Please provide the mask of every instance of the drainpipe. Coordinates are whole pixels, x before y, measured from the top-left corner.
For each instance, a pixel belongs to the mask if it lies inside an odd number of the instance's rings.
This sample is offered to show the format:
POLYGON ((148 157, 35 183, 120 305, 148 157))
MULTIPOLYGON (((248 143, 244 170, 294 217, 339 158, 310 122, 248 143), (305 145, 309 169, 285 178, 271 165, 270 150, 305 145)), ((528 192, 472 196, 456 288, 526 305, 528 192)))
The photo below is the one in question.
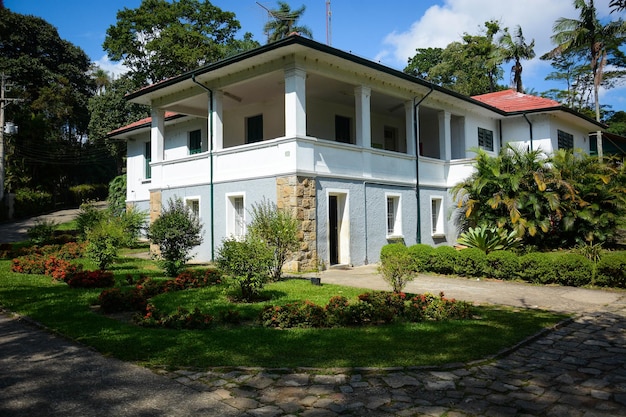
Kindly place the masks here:
POLYGON ((420 99, 416 104, 414 96, 413 101, 413 121, 414 135, 416 158, 415 162, 416 174, 416 192, 417 214, 417 220, 416 243, 421 244, 421 209, 419 181, 419 160, 420 154, 419 145, 417 111, 418 106, 434 91, 434 86, 431 85, 429 90, 427 94, 420 99))
POLYGON ((209 130, 208 134, 210 167, 210 221, 211 251, 211 261, 214 261, 215 257, 215 241, 214 218, 214 184, 213 161, 213 91, 195 79, 195 72, 191 78, 193 82, 209 93, 208 107, 209 109, 209 130))
POLYGON ((523 113, 522 115, 529 125, 530 135, 530 150, 532 153, 533 149, 533 133, 532 124, 527 117, 526 113, 523 113))

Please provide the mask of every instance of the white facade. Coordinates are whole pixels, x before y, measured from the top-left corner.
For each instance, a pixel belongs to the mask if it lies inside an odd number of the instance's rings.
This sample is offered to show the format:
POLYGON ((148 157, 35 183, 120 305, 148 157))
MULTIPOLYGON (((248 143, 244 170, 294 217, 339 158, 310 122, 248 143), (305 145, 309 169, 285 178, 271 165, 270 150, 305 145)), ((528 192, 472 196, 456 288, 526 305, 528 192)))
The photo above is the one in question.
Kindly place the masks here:
POLYGON ((130 100, 152 107, 151 123, 117 130, 111 136, 128 140, 128 201, 146 209, 157 194, 164 205, 168 196, 188 197, 200 209, 206 240, 195 257, 209 261, 223 238, 236 228, 227 202, 243 203, 247 211, 264 197, 277 202, 285 192, 283 178, 303 179, 314 192, 312 204, 295 184, 292 208, 300 209, 300 220, 314 231, 303 234, 314 240, 310 262, 326 265, 341 264, 359 265, 377 261, 380 248, 392 239, 413 243, 455 244, 456 230, 447 217, 454 204, 447 190, 472 173, 472 149, 480 147, 495 155, 506 142, 530 146, 550 152, 558 147, 559 130, 566 140, 570 135, 575 147, 589 150, 586 136, 598 126, 570 112, 553 111, 511 114, 376 64, 298 36, 291 37, 147 88, 131 95, 130 100))

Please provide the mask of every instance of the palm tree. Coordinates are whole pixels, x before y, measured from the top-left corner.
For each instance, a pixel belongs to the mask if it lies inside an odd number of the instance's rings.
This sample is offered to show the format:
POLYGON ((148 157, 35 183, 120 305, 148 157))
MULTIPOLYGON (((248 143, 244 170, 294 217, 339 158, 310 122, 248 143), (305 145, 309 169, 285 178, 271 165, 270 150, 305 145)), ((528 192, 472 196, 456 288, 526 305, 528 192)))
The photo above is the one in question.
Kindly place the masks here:
POLYGON ((535 57, 534 45, 535 43, 534 38, 530 44, 526 44, 523 35, 521 27, 518 24, 514 36, 510 34, 507 27, 499 40, 499 52, 503 60, 507 62, 514 60, 515 62, 511 70, 513 77, 513 83, 516 87, 516 91, 521 93, 523 92, 522 79, 522 71, 523 69, 520 61, 523 59, 529 60, 535 57))
POLYGON ((604 25, 599 21, 593 0, 588 3, 584 0, 574 0, 574 7, 580 11, 579 19, 558 18, 554 23, 552 41, 558 46, 544 56, 552 58, 568 52, 584 49, 588 50, 593 79, 596 120, 600 122, 599 88, 603 78, 603 71, 607 62, 607 55, 610 48, 614 48, 619 45, 626 32, 622 19, 610 22, 604 25))
POLYGON ((279 9, 267 10, 272 19, 265 24, 264 30, 268 37, 268 43, 277 41, 286 37, 295 32, 303 36, 312 38, 312 31, 306 26, 299 26, 295 24, 305 11, 306 6, 302 6, 296 10, 292 10, 287 2, 279 1, 278 2, 279 9))

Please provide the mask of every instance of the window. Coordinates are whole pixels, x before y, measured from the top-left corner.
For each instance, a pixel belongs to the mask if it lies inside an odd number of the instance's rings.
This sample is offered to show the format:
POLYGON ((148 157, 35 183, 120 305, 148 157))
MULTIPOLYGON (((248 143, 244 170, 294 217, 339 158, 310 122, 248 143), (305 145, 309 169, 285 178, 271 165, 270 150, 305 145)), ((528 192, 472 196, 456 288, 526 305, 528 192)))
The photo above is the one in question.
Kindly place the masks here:
POLYGON ((189 132, 189 140, 188 144, 189 152, 190 156, 192 154, 202 153, 202 149, 201 130, 195 130, 189 132))
POLYGON ((146 142, 145 145, 144 155, 145 165, 144 169, 145 179, 151 179, 151 165, 150 167, 151 159, 151 142, 146 142))
POLYGON ((398 132, 397 128, 389 126, 384 126, 384 149, 394 151, 398 151, 397 140, 398 132))
POLYGON ((199 219, 200 217, 200 202, 199 197, 193 197, 189 198, 184 199, 188 208, 189 207, 192 213, 199 219))
POLYGON ((444 228, 444 223, 442 206, 443 200, 441 197, 431 197, 431 230, 432 236, 437 237, 441 237, 445 235, 444 228))
POLYGON ((336 141, 344 143, 351 143, 351 128, 350 130, 351 123, 351 119, 347 117, 336 115, 335 118, 335 133, 336 141))
POLYGON ((391 195, 387 195, 386 199, 387 205, 387 236, 402 236, 401 224, 400 207, 400 196, 391 195))
POLYGON ((246 120, 246 143, 253 143, 263 141, 263 118, 262 114, 256 116, 248 117, 246 120))
POLYGON ((233 236, 238 238, 244 236, 246 231, 244 201, 244 196, 240 194, 238 195, 231 195, 227 196, 227 230, 226 232, 227 236, 233 236))
POLYGON ((573 135, 563 131, 559 130, 557 131, 558 135, 558 149, 573 149, 574 145, 574 139, 573 135))
POLYGON ((491 130, 485 129, 478 127, 478 143, 480 148, 490 151, 494 151, 493 142, 493 133, 491 130))

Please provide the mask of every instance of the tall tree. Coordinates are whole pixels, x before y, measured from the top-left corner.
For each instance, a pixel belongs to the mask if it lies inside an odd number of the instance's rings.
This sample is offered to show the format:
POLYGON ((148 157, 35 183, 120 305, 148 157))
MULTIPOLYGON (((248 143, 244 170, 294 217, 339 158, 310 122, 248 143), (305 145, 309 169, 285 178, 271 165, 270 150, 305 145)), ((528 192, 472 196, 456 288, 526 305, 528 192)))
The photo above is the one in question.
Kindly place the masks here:
POLYGON ((513 60, 514 64, 511 70, 513 84, 515 87, 517 92, 523 93, 522 76, 523 68, 521 64, 521 60, 529 60, 535 57, 534 45, 535 43, 534 38, 530 44, 526 44, 521 27, 518 25, 513 36, 506 27, 504 34, 500 37, 498 42, 499 48, 497 53, 499 53, 501 58, 506 62, 513 60))
POLYGON ((312 31, 306 26, 297 25, 297 21, 301 18, 306 8, 303 4, 299 9, 292 10, 288 3, 282 1, 278 1, 278 9, 269 10, 270 20, 264 25, 264 30, 267 35, 267 39, 268 43, 277 41, 288 36, 294 32, 307 37, 312 38, 312 31))
POLYGON ((133 77, 141 83, 153 83, 222 59, 234 50, 259 46, 247 32, 243 41, 236 41, 235 36, 241 25, 235 18, 234 13, 223 11, 206 0, 143 0, 140 6, 136 9, 125 8, 117 13, 117 23, 109 27, 103 46, 110 59, 123 62, 129 69, 133 77))
POLYGON ((70 186, 82 182, 86 172, 84 162, 88 156, 98 156, 86 148, 85 140, 89 118, 87 107, 88 98, 94 93, 95 85, 89 73, 91 63, 87 55, 78 47, 60 38, 57 29, 41 18, 14 13, 5 8, 0 8, 0 72, 8 75, 15 87, 10 94, 23 100, 6 108, 7 120, 13 120, 19 127, 19 132, 8 139, 7 157, 7 190, 15 191, 20 188, 41 188, 58 195, 70 186))
POLYGON ((626 30, 622 19, 604 24, 598 19, 597 12, 593 0, 573 0, 574 7, 579 11, 579 19, 560 18, 555 21, 553 28, 554 33, 551 38, 556 47, 541 58, 552 58, 573 51, 586 50, 594 84, 594 99, 596 120, 601 121, 599 91, 603 78, 603 73, 609 58, 618 48, 623 43, 626 30))
POLYGON ((498 48, 493 41, 494 37, 500 30, 500 24, 496 21, 485 22, 484 32, 477 35, 464 34, 461 42, 457 41, 450 44, 442 51, 435 48, 418 49, 416 55, 409 59, 409 64, 403 71, 420 77, 442 86, 466 95, 476 95, 494 91, 498 89, 498 80, 502 78, 502 71, 500 67, 502 60, 496 52, 498 48))

